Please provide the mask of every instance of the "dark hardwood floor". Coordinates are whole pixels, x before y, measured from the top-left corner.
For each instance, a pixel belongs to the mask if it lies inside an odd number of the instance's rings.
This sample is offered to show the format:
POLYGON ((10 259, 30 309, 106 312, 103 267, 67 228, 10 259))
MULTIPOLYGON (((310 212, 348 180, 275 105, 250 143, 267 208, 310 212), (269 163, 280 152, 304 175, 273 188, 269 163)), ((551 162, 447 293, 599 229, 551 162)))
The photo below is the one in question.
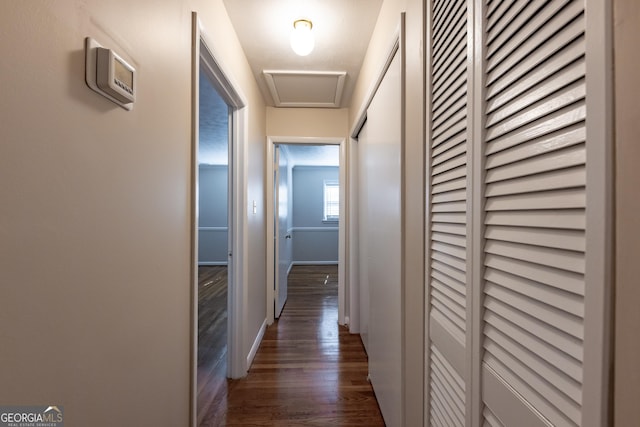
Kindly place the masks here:
POLYGON ((228 279, 226 266, 199 266, 198 271, 198 348, 197 371, 197 401, 198 423, 204 417, 219 390, 226 386, 227 352, 227 285, 228 279))
POLYGON ((199 390, 198 424, 202 426, 384 426, 374 393, 367 379, 367 358, 359 336, 350 334, 347 329, 337 325, 337 266, 295 266, 289 276, 288 299, 280 319, 267 329, 263 340, 247 376, 238 380, 225 380, 214 393, 206 393, 207 386, 199 390))

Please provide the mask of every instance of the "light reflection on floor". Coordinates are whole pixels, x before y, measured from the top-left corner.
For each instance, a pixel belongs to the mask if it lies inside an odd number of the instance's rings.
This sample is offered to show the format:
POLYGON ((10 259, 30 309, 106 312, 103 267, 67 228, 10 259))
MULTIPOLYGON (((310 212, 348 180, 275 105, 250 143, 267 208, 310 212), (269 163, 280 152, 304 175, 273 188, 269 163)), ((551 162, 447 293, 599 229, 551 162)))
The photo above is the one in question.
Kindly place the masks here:
POLYGON ((232 425, 356 425, 379 426, 384 425, 371 385, 367 381, 367 358, 359 336, 350 334, 345 326, 338 326, 337 266, 325 266, 317 267, 295 266, 289 277, 288 288, 288 298, 279 320, 267 328, 260 347, 246 378, 228 382, 228 394, 215 399, 200 425, 205 426, 232 425))

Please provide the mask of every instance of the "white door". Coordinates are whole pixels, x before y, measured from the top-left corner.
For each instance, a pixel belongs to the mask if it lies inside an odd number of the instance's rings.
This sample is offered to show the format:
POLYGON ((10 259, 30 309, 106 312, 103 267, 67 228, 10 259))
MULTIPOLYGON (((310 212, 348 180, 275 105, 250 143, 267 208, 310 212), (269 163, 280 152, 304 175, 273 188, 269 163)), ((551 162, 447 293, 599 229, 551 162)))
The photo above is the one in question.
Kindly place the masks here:
POLYGON ((367 196, 368 192, 366 175, 367 171, 366 163, 367 155, 366 149, 368 144, 368 125, 366 121, 358 134, 358 168, 358 190, 356 194, 358 198, 358 245, 358 282, 359 290, 359 332, 366 351, 369 352, 368 342, 369 330, 369 316, 370 295, 368 273, 368 254, 367 231, 367 217, 365 214, 367 207, 367 196))
POLYGON ((427 63, 429 98, 427 111, 428 183, 427 260, 428 326, 425 388, 428 392, 428 425, 439 426, 574 426, 603 425, 606 401, 606 319, 604 315, 606 279, 603 230, 606 222, 604 179, 603 98, 590 93, 589 74, 598 82, 597 70, 604 59, 597 46, 604 35, 595 33, 602 15, 596 11, 603 2, 579 1, 535 2, 440 0, 430 2, 428 17, 430 53, 427 63))
POLYGON ((274 240, 275 244, 274 251, 276 255, 274 268, 275 280, 275 306, 274 315, 277 319, 281 314, 287 299, 287 281, 288 271, 291 261, 291 235, 288 230, 289 206, 289 195, 287 158, 281 151, 280 146, 275 145, 274 154, 274 240))
POLYGON ((360 244, 366 243, 366 248, 361 246, 361 257, 365 257, 361 274, 368 278, 369 298, 368 334, 366 338, 369 361, 370 378, 386 424, 390 426, 400 426, 402 421, 402 351, 401 302, 401 148, 401 68, 400 55, 396 53, 367 111, 366 138, 360 141, 364 186, 366 190, 365 205, 359 210, 364 218, 364 231, 360 244))
POLYGON ((426 312, 428 326, 426 343, 429 357, 425 362, 428 375, 425 386, 427 391, 429 411, 427 426, 463 426, 469 414, 467 410, 472 390, 468 383, 470 348, 470 288, 471 272, 469 267, 471 256, 470 234, 472 230, 470 168, 471 148, 469 106, 470 65, 467 60, 468 13, 466 0, 444 1, 435 0, 433 4, 429 69, 430 87, 428 111, 428 171, 427 258, 428 290, 426 312))

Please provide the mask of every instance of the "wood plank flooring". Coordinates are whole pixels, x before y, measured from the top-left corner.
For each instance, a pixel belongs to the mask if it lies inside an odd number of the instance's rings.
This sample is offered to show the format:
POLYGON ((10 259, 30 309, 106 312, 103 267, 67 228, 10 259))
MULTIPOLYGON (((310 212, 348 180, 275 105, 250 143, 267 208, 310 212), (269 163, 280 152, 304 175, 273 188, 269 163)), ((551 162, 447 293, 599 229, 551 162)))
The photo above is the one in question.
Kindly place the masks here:
POLYGON ((350 334, 347 329, 337 325, 337 266, 295 266, 289 276, 288 299, 280 319, 268 328, 247 377, 237 380, 226 380, 206 407, 206 413, 198 413, 199 426, 384 426, 374 393, 367 379, 368 368, 366 354, 359 336, 350 334))
POLYGON ((197 395, 198 423, 203 418, 220 389, 226 387, 227 351, 227 285, 228 279, 226 266, 199 266, 198 271, 198 348, 197 371, 197 395))

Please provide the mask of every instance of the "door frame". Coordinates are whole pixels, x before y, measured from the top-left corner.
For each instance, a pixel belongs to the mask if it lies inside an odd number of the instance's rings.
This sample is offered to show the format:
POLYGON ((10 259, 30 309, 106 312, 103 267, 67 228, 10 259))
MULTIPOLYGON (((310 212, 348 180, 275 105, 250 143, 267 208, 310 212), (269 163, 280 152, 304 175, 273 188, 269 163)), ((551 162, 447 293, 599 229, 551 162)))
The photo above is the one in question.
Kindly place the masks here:
POLYGON ((275 268, 276 255, 274 249, 274 222, 275 218, 274 211, 274 155, 275 145, 283 144, 318 145, 338 145, 340 154, 339 180, 340 190, 339 252, 338 267, 338 322, 341 326, 349 322, 345 312, 346 304, 346 272, 348 239, 346 231, 349 227, 349 220, 347 213, 346 200, 348 200, 347 171, 347 147, 346 138, 332 137, 302 137, 280 136, 267 136, 266 171, 266 181, 265 185, 266 191, 266 257, 267 281, 266 298, 267 324, 271 325, 275 319, 274 307, 275 295, 275 268))
MULTIPOLYGON (((281 174, 280 161, 281 149, 280 145, 274 145, 274 219, 273 223, 274 227, 274 297, 274 318, 279 317, 286 303, 280 308, 279 307, 280 300, 279 297, 279 291, 281 290, 282 284, 280 280, 280 260, 281 250, 280 235, 281 231, 280 218, 280 184, 281 174)), ((284 236, 288 235, 287 229, 284 236)))
MULTIPOLYGON (((402 217, 403 225, 401 298, 403 307, 402 320, 403 383, 402 387, 403 413, 404 420, 425 419, 424 397, 428 395, 428 389, 424 388, 424 380, 429 374, 425 367, 424 361, 428 359, 428 345, 425 346, 425 333, 429 327, 424 312, 427 303, 425 287, 416 284, 425 284, 425 255, 424 234, 415 230, 424 230, 426 206, 425 194, 425 154, 423 149, 424 139, 423 129, 418 132, 415 127, 416 120, 423 120, 417 114, 415 106, 417 102, 424 106, 424 99, 416 101, 415 96, 407 92, 407 85, 417 83, 408 73, 407 62, 407 23, 406 12, 400 12, 398 23, 387 44, 386 56, 382 57, 372 84, 358 110, 350 130, 350 147, 349 156, 350 168, 357 168, 359 152, 358 145, 358 135, 367 119, 367 110, 395 54, 401 55, 402 138, 402 217), (407 81, 411 77, 412 82, 407 81)), ((350 313, 357 316, 360 312, 359 278, 361 273, 356 269, 350 269, 350 313)), ((358 215, 362 214, 352 201, 350 207, 351 225, 349 237, 351 256, 359 256, 358 249, 359 234, 358 227, 358 215)), ((350 183, 352 194, 359 194, 357 174, 352 176, 350 183)), ((352 320, 353 327, 352 333, 360 332, 360 324, 352 320)))
MULTIPOLYGON (((405 67, 404 54, 401 49, 404 44, 403 36, 404 32, 404 12, 388 43, 387 53, 379 67, 373 84, 367 92, 364 100, 359 109, 354 123, 351 128, 350 134, 349 171, 358 171, 349 177, 349 184, 354 195, 358 195, 360 191, 359 184, 359 159, 360 153, 358 143, 359 135, 367 120, 367 111, 376 94, 379 87, 396 54, 400 54, 402 58, 401 89, 402 102, 404 106, 404 85, 405 67)), ((358 267, 349 265, 349 283, 353 284, 349 288, 349 311, 352 320, 349 325, 351 333, 361 333, 361 327, 360 314, 362 309, 360 305, 360 272, 358 267)), ((359 228, 359 201, 350 202, 349 209, 350 224, 349 231, 349 250, 350 260, 357 264, 360 255, 359 250, 360 233, 359 228)), ((402 115, 402 127, 404 127, 405 114, 403 110, 402 115)), ((404 139, 402 143, 404 157, 404 139)))
POLYGON ((197 363, 198 329, 198 157, 199 131, 199 81, 201 61, 206 68, 214 86, 220 95, 230 108, 229 119, 229 214, 228 218, 229 232, 228 282, 227 359, 227 377, 238 378, 244 376, 247 371, 247 361, 243 354, 244 321, 247 310, 245 298, 245 279, 247 275, 246 254, 247 219, 244 215, 247 197, 246 190, 246 149, 248 137, 247 126, 248 120, 247 101, 239 87, 231 78, 224 63, 220 61, 215 49, 200 21, 196 12, 192 12, 191 75, 192 82, 191 105, 191 138, 190 227, 191 242, 190 271, 191 294, 190 323, 191 354, 190 367, 190 425, 195 426, 197 419, 197 363))

